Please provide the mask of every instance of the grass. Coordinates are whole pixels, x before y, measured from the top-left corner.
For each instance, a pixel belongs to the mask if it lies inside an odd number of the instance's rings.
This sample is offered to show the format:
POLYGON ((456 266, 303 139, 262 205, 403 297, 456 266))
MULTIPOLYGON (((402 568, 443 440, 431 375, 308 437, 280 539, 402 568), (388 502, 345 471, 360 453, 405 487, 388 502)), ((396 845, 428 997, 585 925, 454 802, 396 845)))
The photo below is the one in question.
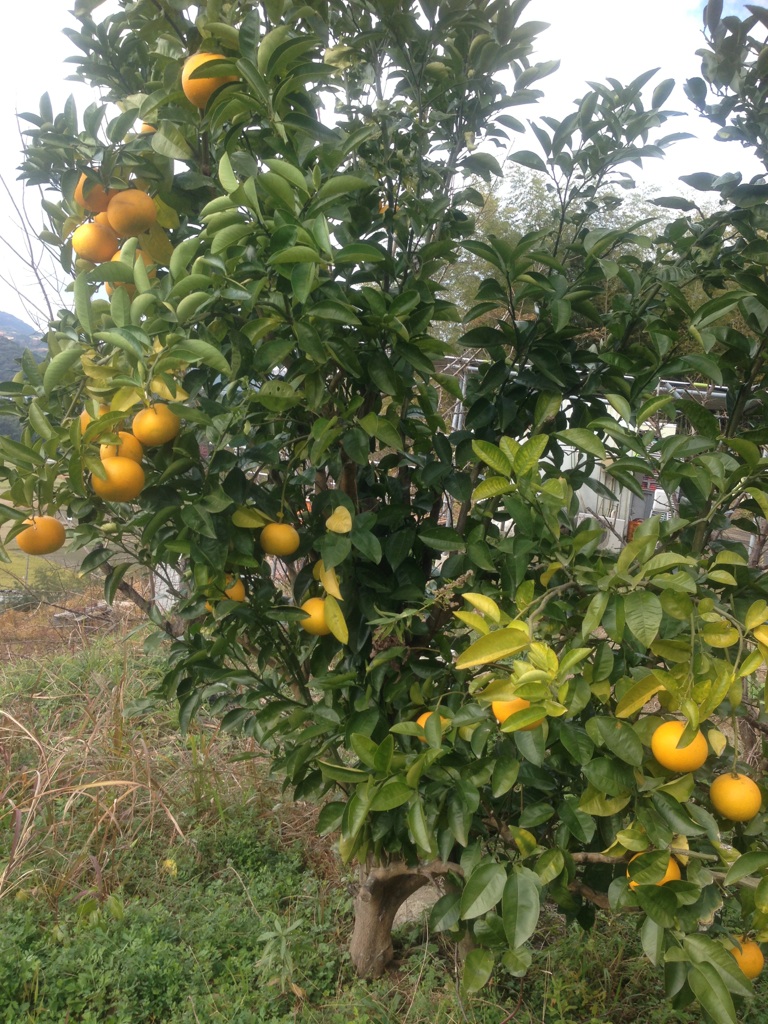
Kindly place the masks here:
MULTIPOLYGON (((626 1024, 637 1020, 663 1024, 696 1024, 699 1014, 676 1014, 663 1002, 660 974, 644 960, 634 929, 605 918, 588 934, 549 911, 536 938, 533 967, 525 979, 497 982, 468 1001, 458 998, 454 950, 415 922, 396 933, 396 966, 379 982, 361 982, 352 975, 346 948, 351 929, 353 877, 339 865, 331 842, 315 837, 315 808, 286 802, 256 749, 203 723, 184 740, 178 734, 173 708, 146 709, 145 694, 163 668, 154 656, 145 655, 138 636, 112 634, 84 641, 81 650, 46 660, 18 660, 0 669, 0 1024, 392 1024, 626 1024)), ((757 1000, 741 1019, 748 1024, 768 1021, 757 1000)))

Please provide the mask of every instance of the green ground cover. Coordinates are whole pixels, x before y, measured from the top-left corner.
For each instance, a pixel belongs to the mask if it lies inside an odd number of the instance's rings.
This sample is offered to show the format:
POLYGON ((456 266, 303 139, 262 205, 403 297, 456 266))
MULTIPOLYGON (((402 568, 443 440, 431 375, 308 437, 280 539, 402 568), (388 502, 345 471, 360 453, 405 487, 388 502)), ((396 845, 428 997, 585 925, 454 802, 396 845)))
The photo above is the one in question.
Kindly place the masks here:
MULTIPOLYGON (((0 669, 0 882, 0 1024, 410 1024, 605 1024, 699 1022, 699 1013, 677 1014, 663 1002, 661 977, 644 959, 635 932, 602 916, 590 933, 552 913, 535 941, 534 967, 525 980, 512 979, 464 1000, 456 988, 454 950, 417 921, 397 931, 397 967, 378 982, 360 982, 352 975, 346 949, 350 931, 354 877, 339 865, 330 841, 314 836, 314 809, 284 801, 278 780, 268 779, 257 750, 202 723, 184 740, 178 734, 172 708, 153 706, 145 700, 161 669, 155 656, 144 654, 140 636, 109 636, 47 664, 22 660, 0 669)), ((742 1013, 745 1024, 768 1021, 759 999, 742 1013)))

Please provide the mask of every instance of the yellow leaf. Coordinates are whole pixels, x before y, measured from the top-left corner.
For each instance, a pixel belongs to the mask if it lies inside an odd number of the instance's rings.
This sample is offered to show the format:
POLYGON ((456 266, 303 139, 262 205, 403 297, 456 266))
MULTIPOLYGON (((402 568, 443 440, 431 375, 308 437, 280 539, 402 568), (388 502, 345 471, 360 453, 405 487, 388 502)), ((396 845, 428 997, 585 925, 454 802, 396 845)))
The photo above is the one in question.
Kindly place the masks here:
POLYGON ((473 629, 484 635, 490 632, 490 628, 484 619, 479 615, 473 612, 467 612, 459 611, 453 613, 455 617, 473 629))
POLYGON ((110 400, 110 407, 111 411, 126 411, 143 401, 144 395, 143 391, 136 388, 128 387, 124 387, 119 389, 116 393, 110 400))
POLYGON ((139 236, 138 248, 147 253, 154 263, 163 266, 168 266, 173 252, 173 247, 166 233, 159 224, 155 222, 150 229, 139 236))
POLYGON ((333 568, 326 570, 323 561, 320 560, 314 564, 313 573, 314 578, 318 580, 324 588, 326 593, 341 601, 343 599, 340 590, 337 576, 333 568))
POLYGON ((349 640, 348 628, 342 611, 336 599, 329 594, 325 599, 325 614, 326 622, 333 636, 342 644, 347 644, 349 640))
MULTIPOLYGON (((731 647, 738 643, 740 638, 740 632, 734 627, 724 622, 706 623, 701 630, 701 635, 704 642, 710 646, 720 649, 731 647)), ((768 627, 758 627, 758 629, 765 628, 768 634, 768 627)))
POLYGON ((352 517, 348 509, 340 505, 326 521, 326 530, 339 534, 345 534, 350 532, 352 528, 352 517))
POLYGON ((618 703, 615 713, 617 718, 626 718, 638 711, 657 693, 666 689, 665 687, 654 674, 652 672, 631 686, 618 703))
POLYGON ((157 379, 150 382, 150 391, 165 401, 183 401, 190 396, 180 385, 176 384, 174 394, 163 380, 157 379))
POLYGON ((768 645, 768 625, 760 625, 752 629, 755 639, 762 645, 768 645))
POLYGON ((724 734, 717 729, 713 728, 707 731, 707 739, 711 748, 717 756, 721 756, 727 745, 727 740, 724 734))
POLYGON ((477 593, 465 593, 461 596, 478 611, 495 622, 499 622, 501 615, 500 609, 496 602, 485 595, 477 593))
POLYGON ((746 657, 739 667, 738 672, 738 678, 742 678, 755 672, 763 663, 763 659, 760 650, 754 650, 746 657))
POLYGON ((232 523, 236 526, 248 529, 259 529, 271 521, 271 520, 258 510, 254 508, 242 506, 236 509, 232 516, 232 523))
POLYGON ((457 658, 456 665, 457 669, 471 668, 499 661, 526 648, 530 642, 529 631, 526 624, 515 620, 504 628, 481 637, 473 643, 457 658))
POLYGON ((540 578, 540 583, 547 588, 553 576, 563 567, 561 563, 555 560, 550 566, 545 569, 540 578))

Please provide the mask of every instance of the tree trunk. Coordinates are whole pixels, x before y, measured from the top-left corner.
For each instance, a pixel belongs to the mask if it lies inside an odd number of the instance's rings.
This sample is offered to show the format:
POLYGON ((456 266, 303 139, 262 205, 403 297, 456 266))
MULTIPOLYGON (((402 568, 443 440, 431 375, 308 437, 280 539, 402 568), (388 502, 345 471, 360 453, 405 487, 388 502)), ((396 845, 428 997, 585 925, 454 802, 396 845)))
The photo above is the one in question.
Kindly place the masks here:
POLYGON ((400 862, 386 867, 373 868, 361 886, 355 899, 355 918, 353 935, 350 945, 350 954, 353 965, 358 975, 367 978, 380 978, 393 956, 391 930, 395 915, 404 900, 431 881, 431 873, 418 867, 410 868, 400 862))

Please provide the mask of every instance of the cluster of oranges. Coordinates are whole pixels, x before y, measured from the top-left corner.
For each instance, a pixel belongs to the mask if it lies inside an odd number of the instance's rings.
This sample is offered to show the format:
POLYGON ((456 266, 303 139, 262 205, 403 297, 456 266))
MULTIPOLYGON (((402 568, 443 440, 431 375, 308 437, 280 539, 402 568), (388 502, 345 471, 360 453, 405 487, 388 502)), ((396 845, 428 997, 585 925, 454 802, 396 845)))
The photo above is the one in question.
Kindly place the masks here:
MULTIPOLYGON (((94 473, 91 480, 92 489, 96 495, 106 501, 121 502, 133 501, 139 496, 145 486, 145 474, 141 464, 145 447, 157 447, 175 438, 179 433, 181 420, 165 403, 157 403, 134 414, 130 430, 118 430, 116 443, 101 443, 100 457, 104 473, 103 477, 94 473)), ((16 536, 16 543, 28 555, 46 555, 54 552, 64 545, 66 538, 64 525, 52 515, 30 516, 25 522, 28 527, 16 536)), ((81 433, 93 422, 90 413, 84 409, 79 418, 81 433)), ((104 404, 99 407, 99 416, 104 416, 111 410, 104 404)))
MULTIPOLYGON (((157 208, 153 199, 145 192, 137 188, 128 188, 120 190, 106 189, 83 172, 74 193, 74 199, 86 212, 93 215, 93 219, 82 223, 72 234, 72 248, 77 256, 92 263, 101 263, 119 258, 120 240, 135 237, 149 230, 157 222, 157 208)), ((146 255, 142 254, 145 262, 152 263, 146 255)))
MULTIPOLYGON (((266 524, 261 531, 259 542, 263 552, 267 555, 283 558, 292 556, 298 550, 301 540, 298 531, 290 524, 279 522, 274 522, 266 524)), ((306 616, 298 623, 303 630, 313 636, 325 636, 330 634, 331 630, 327 622, 325 600, 320 597, 310 597, 300 607, 306 616)), ((246 592, 241 580, 228 577, 227 582, 229 589, 224 590, 224 596, 231 600, 243 602, 246 598, 246 592)), ((210 612, 211 606, 207 603, 206 607, 210 612)))
MULTIPOLYGON (((654 758, 660 766, 675 772, 694 772, 703 766, 709 754, 709 746, 700 729, 687 745, 678 746, 687 724, 679 719, 662 722, 651 735, 651 748, 654 758)), ((723 819, 738 823, 751 821, 760 811, 762 804, 762 793, 757 784, 746 775, 733 771, 718 775, 710 785, 709 794, 711 806, 723 819)), ((759 975, 764 965, 764 957, 758 942, 738 935, 735 943, 729 950, 746 976, 752 980, 759 975)), ((501 725, 509 716, 530 708, 530 702, 522 697, 507 701, 494 701, 490 707, 494 716, 501 725)), ((682 878, 680 863, 670 854, 663 876, 655 884, 660 886, 682 878)), ((438 711, 425 711, 418 716, 416 723, 423 731, 432 715, 438 715, 438 711)), ((441 731, 445 733, 451 727, 450 719, 439 715, 441 731)), ((527 731, 537 728, 544 718, 520 728, 527 731)), ((629 885, 634 891, 640 883, 630 879, 629 885)), ((630 863, 644 854, 638 853, 630 859, 630 863)), ((419 736, 423 743, 426 737, 419 736)))

